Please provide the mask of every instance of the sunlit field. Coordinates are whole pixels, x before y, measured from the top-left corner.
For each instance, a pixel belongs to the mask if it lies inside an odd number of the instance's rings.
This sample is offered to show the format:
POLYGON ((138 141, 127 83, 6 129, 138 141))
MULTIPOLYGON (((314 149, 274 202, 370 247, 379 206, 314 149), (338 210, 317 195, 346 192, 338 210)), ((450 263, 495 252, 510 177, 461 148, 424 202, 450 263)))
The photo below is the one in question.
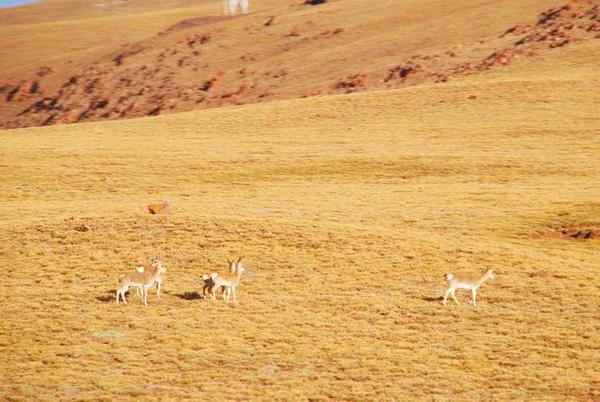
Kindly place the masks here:
MULTIPOLYGON (((211 52, 226 43, 232 54, 267 41, 297 41, 297 46, 254 62, 252 69, 257 77, 283 63, 290 71, 286 79, 264 78, 282 90, 256 104, 252 90, 240 105, 205 103, 206 109, 143 118, 89 117, 103 121, 0 130, 0 294, 0 400, 275 400, 344 401, 472 400, 600 401, 600 120, 599 41, 593 29, 565 45, 517 55, 496 67, 452 75, 451 79, 387 83, 375 80, 403 58, 415 54, 444 54, 445 60, 480 60, 493 46, 477 39, 494 36, 494 46, 512 44, 517 37, 498 37, 506 29, 553 6, 550 1, 511 0, 498 5, 470 0, 461 9, 456 2, 425 2, 422 13, 384 19, 391 1, 381 2, 360 20, 364 1, 350 0, 357 8, 340 11, 342 2, 332 1, 326 9, 298 4, 277 6, 270 0, 256 6, 250 16, 218 22, 211 52), (119 276, 149 263, 157 256, 168 269, 159 299, 151 288, 146 308, 134 288, 128 293, 126 305, 115 302, 119 276), (204 298, 202 275, 226 270, 232 258, 241 258, 246 270, 237 289, 237 301, 204 298), (480 287, 476 306, 469 304, 470 292, 462 290, 444 307, 445 273, 483 273, 491 267, 496 275, 480 287), (368 85, 338 96, 317 91, 297 100, 311 84, 323 89, 351 72, 366 71, 368 85), (325 42, 303 41, 311 20, 318 26, 345 24, 343 34, 325 42), (246 27, 262 27, 270 14, 277 15, 272 30, 246 36, 246 27), (473 45, 457 57, 444 53, 454 42, 473 45), (150 214, 147 205, 165 202, 171 207, 163 213, 150 214), (303 18, 303 35, 287 37, 297 18, 303 18)), ((81 0, 39 2, 42 12, 0 11, 1 76, 22 79, 42 65, 56 62, 47 90, 91 62, 187 17, 212 14, 218 2, 126 2, 121 9, 98 9, 81 0), (93 36, 91 28, 115 29, 108 40, 93 36), (53 27, 45 38, 32 35, 42 27, 53 27), (60 33, 74 34, 70 45, 60 33), (65 19, 65 6, 72 8, 71 19, 65 19), (20 42, 31 35, 31 47, 20 42), (56 41, 56 57, 48 45, 56 41)), ((242 83, 235 68, 224 73, 220 92, 242 83)), ((13 116, 26 99, 0 105, 0 116, 13 116)), ((220 69, 229 62, 225 56, 209 68, 220 69)), ((157 53, 168 40, 152 42, 157 53)), ((401 2, 409 10, 417 6, 413 0, 401 2)), ((187 84, 191 76, 180 75, 175 78, 187 84)))
POLYGON ((1 391, 5 399, 137 399, 142 398, 368 400, 444 399, 593 400, 599 396, 598 305, 600 301, 598 255, 600 155, 597 84, 584 65, 565 80, 544 80, 548 66, 562 66, 554 59, 505 71, 521 80, 509 81, 505 75, 489 75, 480 80, 386 92, 305 99, 141 119, 5 131, 1 137, 1 253, 4 266, 0 349, 3 357, 1 391), (169 270, 160 300, 152 290, 147 308, 133 291, 126 306, 115 302, 117 277, 158 254, 169 270), (238 290, 238 303, 202 299, 202 274, 225 268, 231 257, 243 257, 247 271, 238 290), (462 305, 441 306, 445 272, 482 271, 494 266, 497 278, 481 286, 477 308, 468 304, 468 292, 457 293, 462 305), (172 204, 169 214, 149 215, 145 205, 164 200, 172 204), (559 228, 596 231, 594 238, 573 240, 559 228), (533 67, 538 79, 526 78, 533 67), (75 230, 84 223, 88 232, 75 230))

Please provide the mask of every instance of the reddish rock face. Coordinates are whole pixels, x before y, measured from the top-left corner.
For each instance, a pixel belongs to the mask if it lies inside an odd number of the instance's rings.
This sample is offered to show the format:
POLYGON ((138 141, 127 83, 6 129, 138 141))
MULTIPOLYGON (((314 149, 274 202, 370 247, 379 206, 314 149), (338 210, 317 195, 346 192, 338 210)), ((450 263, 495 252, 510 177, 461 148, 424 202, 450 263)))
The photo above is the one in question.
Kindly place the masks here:
POLYGON ((402 84, 414 84, 424 82, 444 82, 459 74, 473 74, 509 64, 517 57, 532 57, 549 50, 566 46, 579 41, 598 38, 589 34, 600 30, 600 5, 596 5, 593 0, 575 0, 564 6, 552 8, 542 13, 535 24, 520 24, 510 28, 496 39, 480 40, 476 43, 490 43, 494 40, 500 44, 493 53, 483 56, 477 53, 473 44, 461 44, 439 54, 415 55, 411 57, 403 63, 389 69, 381 82, 394 86, 402 84), (515 38, 506 45, 506 38, 515 38))
POLYGON ((386 82, 397 79, 404 79, 419 72, 423 71, 422 65, 410 62, 406 65, 400 65, 390 69, 387 76, 383 81, 386 82))
POLYGON ((597 223, 589 222, 584 223, 558 224, 551 224, 549 229, 543 233, 543 237, 560 238, 567 240, 572 240, 583 241, 596 239, 600 238, 600 232, 597 223))
POLYGON ((346 92, 353 92, 366 87, 367 81, 367 76, 364 74, 355 74, 344 79, 340 80, 334 85, 334 89, 342 90, 346 92))

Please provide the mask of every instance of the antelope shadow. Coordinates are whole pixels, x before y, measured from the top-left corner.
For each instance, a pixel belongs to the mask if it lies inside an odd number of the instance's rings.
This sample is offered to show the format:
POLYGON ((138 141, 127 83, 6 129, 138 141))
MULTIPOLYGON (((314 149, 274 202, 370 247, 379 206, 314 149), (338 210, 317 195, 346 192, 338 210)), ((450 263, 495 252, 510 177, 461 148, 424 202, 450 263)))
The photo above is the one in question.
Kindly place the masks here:
POLYGON ((183 293, 175 294, 175 296, 183 300, 201 300, 206 298, 200 294, 196 291, 190 292, 189 291, 183 293))
POLYGON ((434 297, 428 296, 424 296, 426 297, 422 297, 421 299, 428 302, 438 302, 443 301, 443 296, 434 297))

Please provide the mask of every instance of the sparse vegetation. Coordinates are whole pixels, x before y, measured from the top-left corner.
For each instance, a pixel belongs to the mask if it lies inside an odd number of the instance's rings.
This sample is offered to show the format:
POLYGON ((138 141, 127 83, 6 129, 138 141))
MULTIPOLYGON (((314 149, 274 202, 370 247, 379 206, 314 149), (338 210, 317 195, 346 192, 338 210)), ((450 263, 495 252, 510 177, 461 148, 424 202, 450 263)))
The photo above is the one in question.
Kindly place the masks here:
MULTIPOLYGON (((441 82, 384 91, 289 100, 134 119, 0 131, 0 256, 3 262, 0 314, 0 398, 8 400, 56 399, 339 400, 599 400, 600 274, 598 259, 600 202, 599 81, 600 52, 594 40, 578 42, 538 57, 518 57, 505 67, 441 82), (132 294, 127 305, 115 305, 116 278, 157 255, 168 268, 168 281, 162 284, 160 300, 152 291, 148 307, 132 294), (234 304, 202 297, 203 274, 225 269, 227 257, 242 257, 246 269, 234 304), (483 272, 494 266, 494 284, 480 288, 476 308, 467 304, 468 293, 457 293, 461 305, 442 306, 446 272, 483 272), (168 203, 169 213, 150 214, 148 207, 159 201, 168 203)), ((501 16, 517 14, 518 4, 533 15, 553 5, 517 0, 498 5, 501 16)), ((343 3, 333 1, 322 7, 306 7, 296 0, 297 7, 317 11, 343 3)), ((463 18, 471 22, 477 13, 471 9, 463 18)))

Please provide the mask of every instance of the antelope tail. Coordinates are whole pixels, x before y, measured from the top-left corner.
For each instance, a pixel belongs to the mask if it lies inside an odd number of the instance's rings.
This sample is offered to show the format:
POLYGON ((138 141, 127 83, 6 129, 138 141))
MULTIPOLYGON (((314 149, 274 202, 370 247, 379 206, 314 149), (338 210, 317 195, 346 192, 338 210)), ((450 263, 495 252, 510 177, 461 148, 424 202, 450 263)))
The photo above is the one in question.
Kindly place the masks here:
POLYGON ((455 276, 451 273, 447 273, 444 275, 446 280, 449 281, 451 281, 454 277, 455 276))

